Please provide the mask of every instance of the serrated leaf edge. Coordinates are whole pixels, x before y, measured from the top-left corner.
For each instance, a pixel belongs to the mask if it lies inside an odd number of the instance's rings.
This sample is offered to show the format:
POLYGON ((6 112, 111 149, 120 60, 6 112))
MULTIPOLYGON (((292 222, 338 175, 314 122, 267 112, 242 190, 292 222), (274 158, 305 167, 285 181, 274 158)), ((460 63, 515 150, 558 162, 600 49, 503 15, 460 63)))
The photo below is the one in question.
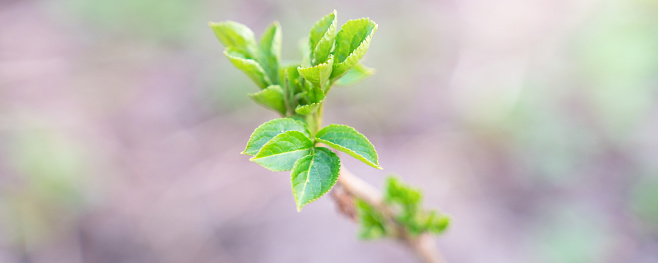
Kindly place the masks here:
MULTIPOLYGON (((329 80, 333 71, 333 68, 334 58, 333 54, 330 54, 326 62, 310 67, 303 67, 301 66, 297 68, 297 69, 299 73, 302 77, 310 82, 315 83, 305 77, 305 74, 316 69, 321 72, 322 71, 321 67, 330 67, 330 70, 328 78, 329 80)), ((322 81, 322 79, 319 80, 322 81)))
POLYGON ((334 126, 345 127, 352 130, 363 137, 369 144, 373 146, 373 150, 375 151, 376 157, 375 163, 371 162, 361 155, 349 149, 342 146, 326 140, 319 138, 316 133, 316 139, 315 137, 316 142, 320 142, 326 144, 332 148, 343 152, 365 163, 374 168, 379 169, 383 169, 378 162, 379 157, 374 146, 365 135, 362 134, 352 127, 347 125, 336 124, 332 124, 322 129, 323 130, 328 127, 334 126))
POLYGON ((374 26, 372 30, 364 40, 360 43, 358 47, 353 50, 346 58, 345 60, 351 56, 352 56, 355 51, 360 47, 362 46, 364 42, 368 39, 368 37, 372 38, 372 37, 377 30, 379 25, 368 17, 365 17, 363 18, 349 20, 344 24, 342 25, 344 26, 349 23, 354 23, 358 21, 366 21, 371 22, 375 25, 374 26))
POLYGON ((308 115, 312 113, 313 111, 317 109, 318 108, 314 109, 311 110, 307 113, 300 112, 304 109, 308 108, 315 107, 319 106, 321 102, 317 102, 319 103, 314 103, 303 105, 298 105, 295 110, 295 112, 301 115, 308 115))
POLYGON ((282 36, 281 29, 280 25, 278 21, 274 21, 266 28, 258 41, 258 46, 259 52, 257 61, 262 64, 261 65, 268 75, 272 84, 278 84, 278 77, 279 65, 281 57, 281 52, 282 36), (271 29, 275 30, 269 39, 269 46, 265 46, 266 37, 271 29), (271 57, 273 61, 270 61, 270 55, 271 57), (266 68, 262 66, 268 66, 266 68))
MULTIPOLYGON (((277 135, 261 147, 261 151, 269 145, 278 137, 288 133, 300 133, 309 141, 311 146, 310 147, 296 150, 279 153, 266 156, 259 157, 260 152, 253 157, 249 159, 251 161, 257 163, 256 160, 264 158, 269 157, 275 156, 283 154, 288 154, 296 152, 309 150, 314 148, 313 143, 314 145, 313 140, 312 140, 302 132, 301 132, 294 130, 291 130, 284 132, 277 135)), ((286 170, 271 169, 267 168, 268 169, 275 172, 286 171, 286 170)), ((299 159, 295 161, 296 163, 299 159)))
MULTIPOLYGON (((272 38, 272 43, 276 40, 278 40, 280 44, 282 40, 282 35, 281 31, 282 31, 280 24, 278 20, 275 20, 266 28, 258 41, 258 45, 262 48, 264 47, 262 46, 264 39, 265 35, 270 28, 273 27, 275 28, 275 32, 272 38)), ((275 54, 279 55, 281 55, 275 52, 274 52, 275 54)), ((280 56, 277 56, 278 59, 280 59, 280 56)), ((279 51, 280 53, 280 50, 276 50, 274 51, 279 51)), ((270 52, 272 51, 271 49, 270 52)))
MULTIPOLYGON (((359 60, 362 58, 356 58, 355 53, 358 51, 369 48, 370 42, 374 34, 378 28, 378 24, 368 18, 359 18, 361 19, 356 19, 346 22, 346 24, 352 21, 366 20, 373 23, 374 27, 368 36, 360 43, 358 47, 353 50, 345 59, 343 62, 334 63, 333 69, 335 69, 345 64, 350 60, 359 60)), ((349 71, 348 69, 338 75, 332 76, 329 78, 333 79, 341 77, 349 71)), ((332 70, 332 73, 336 70, 332 70)), ((362 55, 365 56, 365 54, 362 55)))
MULTIPOLYGON (((253 157, 249 159, 251 161, 257 163, 259 163, 255 161, 263 158, 275 156, 283 154, 288 154, 301 151, 305 151, 313 148, 311 147, 307 148, 292 151, 275 154, 263 157, 253 157)), ((276 172, 286 171, 288 170, 284 170, 265 168, 267 169, 276 172)), ((265 146, 264 144, 263 149, 265 146)))
MULTIPOLYGON (((301 132, 304 133, 310 140, 310 131, 308 127, 304 122, 287 117, 283 118, 279 118, 268 121, 262 124, 254 130, 250 136, 250 137, 245 148, 241 153, 242 154, 249 156, 256 156, 260 151, 267 143, 265 143, 257 153, 253 155, 246 153, 246 151, 249 147, 249 143, 252 142, 253 136, 257 133, 258 129, 262 128, 262 127, 267 125, 272 122, 281 121, 281 119, 289 119, 296 122, 300 123, 305 128, 305 132, 301 132)), ((285 133, 285 131, 283 131, 279 134, 285 133)), ((271 141, 276 135, 269 140, 271 141)))
MULTIPOLYGON (((311 30, 312 30, 317 26, 322 23, 325 18, 329 18, 333 13, 333 19, 332 23, 320 39, 316 44, 315 46, 311 47, 311 43, 310 34, 309 36, 309 40, 305 42, 307 42, 309 47, 309 51, 314 52, 317 45, 326 35, 326 34, 332 26, 333 25, 336 24, 337 18, 337 12, 334 8, 333 12, 330 13, 324 16, 317 21, 312 25, 311 30)), ((337 25, 334 26, 337 27, 337 25)))
POLYGON ((281 89, 282 95, 283 95, 282 87, 281 86, 277 84, 274 84, 269 86, 259 91, 252 93, 247 94, 247 96, 251 98, 255 102, 260 105, 268 109, 269 109, 273 110, 282 114, 285 114, 285 104, 284 107, 283 112, 280 111, 258 102, 259 101, 256 101, 255 97, 274 88, 275 87, 279 87, 277 88, 281 89))
MULTIPOLYGON (((213 29, 214 34, 217 34, 215 30, 214 31, 214 26, 218 26, 218 27, 229 24, 233 24, 244 27, 250 31, 247 32, 250 32, 250 36, 249 36, 253 42, 252 44, 256 45, 256 38, 254 32, 248 26, 238 22, 230 20, 227 20, 218 22, 209 21, 207 25, 213 29)), ((221 39, 220 42, 223 46, 224 44, 225 43, 221 43, 221 39)), ((229 48, 229 46, 225 46, 225 48, 229 48)), ((250 48, 254 48, 252 47, 247 47, 250 48)), ((230 47, 234 47, 236 46, 232 46, 230 47)))
MULTIPOLYGON (((368 36, 361 43, 354 51, 350 53, 346 59, 342 62, 337 63, 339 64, 334 64, 334 69, 337 69, 343 67, 350 62, 357 61, 357 62, 366 54, 363 54, 359 59, 355 53, 360 52, 365 49, 366 50, 369 48, 370 42, 372 38, 372 33, 374 33, 374 29, 373 32, 368 36)), ((330 78, 337 78, 341 77, 348 72, 351 68, 348 69, 341 69, 344 70, 344 71, 330 78)), ((332 74, 335 70, 332 69, 332 74)))
MULTIPOLYGON (((268 86, 272 85, 272 82, 263 68, 257 60, 251 59, 242 58, 231 55, 228 53, 229 49, 230 48, 226 48, 223 52, 225 56, 229 58, 229 61, 233 59, 242 61, 243 63, 252 64, 256 65, 257 69, 263 76, 263 81, 265 81, 266 86, 262 87, 259 84, 259 86, 262 90, 268 86)), ((251 76, 245 72, 245 73, 251 80, 251 76)), ((242 69, 238 68, 238 69, 242 71, 242 69)))
MULTIPOLYGON (((317 200, 322 197, 334 187, 337 182, 339 175, 340 177, 341 165, 341 161, 339 156, 335 153, 329 149, 324 147, 315 147, 317 151, 318 148, 322 148, 326 149, 329 153, 334 155, 337 158, 338 162, 338 175, 335 180, 334 179, 331 183, 331 187, 326 191, 320 194, 317 198, 310 200, 303 204, 299 205, 297 205, 296 203, 298 212, 300 212, 303 207, 317 200)), ((295 166, 295 164, 296 166, 298 161, 308 156, 306 156, 297 160, 293 166, 293 171, 295 166)), ((291 177, 291 187, 294 194, 294 185, 292 185, 292 175, 291 177)), ((293 198, 295 198, 294 195, 293 193, 293 198)))
MULTIPOLYGON (((294 179, 292 176, 292 172, 291 173, 291 181, 293 193, 293 197, 295 200, 297 211, 300 212, 302 207, 311 202, 313 201, 310 201, 302 204, 298 203, 297 202, 297 196, 303 196, 306 190, 306 187, 309 181, 310 176, 307 175, 305 182, 303 183, 304 185, 302 193, 298 194, 295 194, 294 189, 294 179)), ((300 162, 308 157, 311 157, 311 162, 309 166, 309 170, 313 164, 315 160, 315 153, 313 153, 301 158, 296 161, 291 170, 291 171, 294 171, 297 166, 298 166, 300 162)), ((324 194, 320 195, 321 196, 324 194)))
MULTIPOLYGON (((315 54, 319 51, 320 44, 324 41, 331 41, 332 36, 330 35, 333 35, 334 41, 337 33, 337 13, 335 9, 332 13, 334 16, 333 20, 331 24, 327 30, 325 32, 322 37, 318 42, 315 47, 311 47, 313 48, 311 55, 312 55, 312 64, 317 58, 315 54)), ((331 56, 331 49, 332 47, 329 47, 329 56, 331 56)), ((332 45, 333 46, 333 42, 332 45)))

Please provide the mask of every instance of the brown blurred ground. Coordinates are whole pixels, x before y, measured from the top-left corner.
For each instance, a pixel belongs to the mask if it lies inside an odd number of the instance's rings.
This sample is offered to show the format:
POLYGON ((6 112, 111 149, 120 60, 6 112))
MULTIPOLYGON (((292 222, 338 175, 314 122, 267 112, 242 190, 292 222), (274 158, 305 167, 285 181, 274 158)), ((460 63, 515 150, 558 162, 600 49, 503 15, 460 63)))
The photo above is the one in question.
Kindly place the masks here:
POLYGON ((368 136, 378 149, 384 171, 378 171, 345 157, 344 164, 366 180, 378 186, 390 172, 425 190, 426 205, 453 215, 450 231, 438 238, 438 245, 450 262, 658 262, 658 2, 653 0, 351 1, 284 1, 84 0, 52 1, 0 0, 0 262, 412 262, 412 254, 391 241, 361 242, 356 239, 356 225, 338 215, 331 199, 323 198, 297 213, 291 193, 288 173, 270 173, 239 154, 255 126, 276 116, 251 102, 245 95, 257 89, 226 60, 206 21, 236 20, 252 27, 258 35, 273 19, 282 22, 284 37, 283 58, 298 59, 297 44, 316 19, 337 8, 339 23, 368 15, 380 25, 364 63, 377 69, 377 75, 351 88, 335 89, 327 104, 326 122, 352 125, 368 136))

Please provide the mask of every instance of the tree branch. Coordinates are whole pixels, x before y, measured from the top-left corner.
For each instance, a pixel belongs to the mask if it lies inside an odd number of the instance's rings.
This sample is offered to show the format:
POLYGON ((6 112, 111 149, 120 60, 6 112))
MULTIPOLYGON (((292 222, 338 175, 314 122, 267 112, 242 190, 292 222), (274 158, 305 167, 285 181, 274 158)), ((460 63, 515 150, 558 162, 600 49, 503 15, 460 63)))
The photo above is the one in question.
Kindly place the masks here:
POLYGON ((430 235, 426 234, 416 237, 411 236, 395 217, 395 211, 390 205, 386 204, 382 198, 380 193, 372 186, 354 175, 345 168, 341 168, 340 175, 337 182, 343 187, 348 194, 365 202, 379 211, 391 224, 396 226, 398 234, 396 239, 403 243, 411 249, 421 261, 428 263, 446 263, 443 257, 436 248, 434 240, 430 235))

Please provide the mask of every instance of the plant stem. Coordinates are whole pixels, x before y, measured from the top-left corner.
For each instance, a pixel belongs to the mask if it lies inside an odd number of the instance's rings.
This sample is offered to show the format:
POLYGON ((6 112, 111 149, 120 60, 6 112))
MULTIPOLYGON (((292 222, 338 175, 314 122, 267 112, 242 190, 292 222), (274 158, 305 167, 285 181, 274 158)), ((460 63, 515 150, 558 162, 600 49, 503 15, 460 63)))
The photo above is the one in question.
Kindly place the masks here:
MULTIPOLYGON (((344 187, 348 194, 364 201, 373 207, 386 217, 388 222, 395 226, 397 233, 397 240, 401 242, 410 248, 422 262, 429 263, 446 263, 442 256, 436 248, 434 241, 430 235, 425 234, 418 236, 412 236, 400 222, 396 219, 394 210, 381 198, 381 194, 375 188, 359 178, 355 176, 342 166, 341 171, 337 182, 344 187)), ((311 129, 311 133, 314 137, 317 132, 322 126, 324 101, 320 103, 316 112, 307 116, 307 121, 311 129)), ((328 85, 326 90, 322 87, 327 94, 333 85, 333 81, 328 85)))
POLYGON ((317 109, 315 113, 315 118, 316 132, 319 131, 322 126, 323 114, 324 102, 321 102, 317 109))
POLYGON ((359 178, 355 176, 345 168, 341 167, 340 175, 338 179, 338 183, 343 186, 346 191, 351 195, 362 200, 370 205, 377 210, 396 226, 398 231, 398 236, 397 240, 403 243, 411 249, 422 262, 431 263, 446 263, 442 255, 436 248, 435 243, 431 236, 426 234, 416 237, 411 236, 397 220, 393 208, 384 202, 379 192, 375 188, 359 178))

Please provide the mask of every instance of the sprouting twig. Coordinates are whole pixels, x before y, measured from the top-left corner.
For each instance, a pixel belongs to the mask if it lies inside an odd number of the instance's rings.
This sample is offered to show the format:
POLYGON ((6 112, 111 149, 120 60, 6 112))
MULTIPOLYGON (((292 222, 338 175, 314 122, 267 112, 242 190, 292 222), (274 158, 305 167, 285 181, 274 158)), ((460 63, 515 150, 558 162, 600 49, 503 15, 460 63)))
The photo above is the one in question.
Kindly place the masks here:
POLYGON ((340 175, 338 179, 338 184, 344 188, 347 193, 365 202, 374 208, 386 217, 387 221, 393 223, 396 227, 398 232, 397 239, 412 249, 418 258, 424 262, 429 263, 446 263, 443 257, 436 248, 435 243, 430 235, 425 234, 415 237, 410 235, 395 218, 395 213, 391 206, 385 203, 378 191, 372 186, 354 175, 345 168, 341 168, 340 175))

